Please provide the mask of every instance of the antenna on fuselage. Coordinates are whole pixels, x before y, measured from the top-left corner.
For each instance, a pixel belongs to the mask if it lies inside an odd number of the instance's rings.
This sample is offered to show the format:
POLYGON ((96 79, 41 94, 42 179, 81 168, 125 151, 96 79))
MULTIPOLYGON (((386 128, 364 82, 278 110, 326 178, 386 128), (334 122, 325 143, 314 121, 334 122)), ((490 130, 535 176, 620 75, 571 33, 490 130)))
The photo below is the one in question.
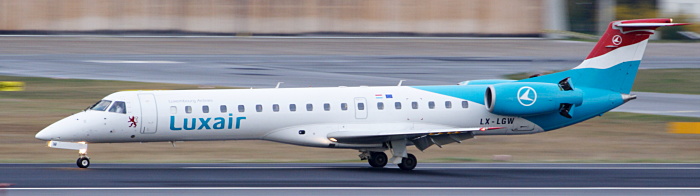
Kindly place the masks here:
POLYGON ((397 86, 402 86, 402 83, 407 80, 400 80, 397 86))
POLYGON ((283 82, 278 82, 275 88, 279 88, 282 83, 285 83, 283 82))

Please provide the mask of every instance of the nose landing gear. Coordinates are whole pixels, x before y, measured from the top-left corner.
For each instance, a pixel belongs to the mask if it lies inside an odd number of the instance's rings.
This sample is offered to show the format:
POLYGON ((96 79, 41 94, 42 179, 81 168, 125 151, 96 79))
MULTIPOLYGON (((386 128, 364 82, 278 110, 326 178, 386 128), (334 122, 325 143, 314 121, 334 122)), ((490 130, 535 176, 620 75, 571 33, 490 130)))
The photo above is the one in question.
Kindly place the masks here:
POLYGON ((78 150, 79 156, 79 157, 76 162, 77 166, 80 168, 85 168, 89 167, 90 163, 89 157, 87 155, 87 150, 88 146, 87 143, 83 142, 69 142, 53 141, 49 141, 48 143, 48 147, 55 148, 63 149, 78 150))
POLYGON ((89 167, 90 163, 90 161, 88 157, 81 157, 79 158, 78 158, 76 163, 79 168, 85 168, 89 167))
POLYGON ((77 166, 80 168, 88 168, 90 164, 90 160, 88 156, 87 155, 86 149, 80 149, 79 152, 79 157, 76 162, 77 166))

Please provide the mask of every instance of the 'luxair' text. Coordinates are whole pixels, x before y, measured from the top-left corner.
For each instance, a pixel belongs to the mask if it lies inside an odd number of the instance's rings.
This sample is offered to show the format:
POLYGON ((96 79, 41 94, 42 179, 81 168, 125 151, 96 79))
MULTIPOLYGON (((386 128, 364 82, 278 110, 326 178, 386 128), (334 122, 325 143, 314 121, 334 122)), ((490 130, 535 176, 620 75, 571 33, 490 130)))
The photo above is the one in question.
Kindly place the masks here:
POLYGON ((176 131, 183 130, 208 130, 212 129, 216 130, 225 129, 233 129, 235 124, 235 129, 239 129, 241 125, 241 120, 245 120, 247 117, 235 117, 235 122, 234 119, 233 114, 229 113, 229 118, 222 117, 208 118, 188 118, 178 119, 174 116, 170 116, 170 130, 176 131))

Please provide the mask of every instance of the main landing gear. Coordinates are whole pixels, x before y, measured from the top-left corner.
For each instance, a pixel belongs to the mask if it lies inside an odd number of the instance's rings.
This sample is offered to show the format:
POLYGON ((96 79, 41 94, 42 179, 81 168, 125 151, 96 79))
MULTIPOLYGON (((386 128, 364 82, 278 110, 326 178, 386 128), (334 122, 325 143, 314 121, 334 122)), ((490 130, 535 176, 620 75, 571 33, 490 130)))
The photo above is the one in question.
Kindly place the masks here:
POLYGON ((392 154, 392 156, 390 160, 385 153, 381 151, 377 151, 361 150, 362 154, 359 155, 362 160, 367 160, 369 164, 373 167, 377 168, 381 168, 385 166, 389 162, 391 162, 398 165, 399 168, 403 170, 413 170, 417 165, 417 159, 413 154, 407 153, 406 148, 406 140, 397 140, 385 143, 390 150, 392 154))
MULTIPOLYGON (((364 154, 365 156, 362 160, 367 160, 370 165, 371 166, 375 168, 382 168, 386 166, 389 161, 388 157, 387 156, 384 152, 363 152, 364 153, 359 156, 363 157, 364 154)), ((415 156, 413 154, 407 153, 407 157, 401 158, 401 163, 397 164, 400 169, 405 170, 413 170, 417 165, 417 160, 415 156)))
POLYGON ((407 156, 408 157, 402 158, 402 162, 399 164, 398 165, 400 169, 405 170, 413 170, 417 165, 417 161, 416 157, 412 154, 408 153, 407 156))
POLYGON ((368 163, 373 167, 377 168, 381 168, 385 166, 388 162, 388 158, 386 154, 383 152, 369 152, 370 156, 367 159, 368 163))

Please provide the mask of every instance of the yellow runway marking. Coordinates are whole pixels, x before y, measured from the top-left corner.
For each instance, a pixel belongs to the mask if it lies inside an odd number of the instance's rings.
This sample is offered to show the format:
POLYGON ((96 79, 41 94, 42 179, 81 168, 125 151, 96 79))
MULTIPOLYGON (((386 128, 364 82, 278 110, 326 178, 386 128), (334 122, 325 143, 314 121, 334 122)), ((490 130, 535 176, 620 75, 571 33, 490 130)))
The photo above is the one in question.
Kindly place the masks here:
POLYGON ((679 134, 700 134, 700 122, 672 122, 668 124, 668 128, 669 132, 679 134))
POLYGON ((14 81, 0 81, 0 91, 24 91, 25 84, 24 82, 14 81))

